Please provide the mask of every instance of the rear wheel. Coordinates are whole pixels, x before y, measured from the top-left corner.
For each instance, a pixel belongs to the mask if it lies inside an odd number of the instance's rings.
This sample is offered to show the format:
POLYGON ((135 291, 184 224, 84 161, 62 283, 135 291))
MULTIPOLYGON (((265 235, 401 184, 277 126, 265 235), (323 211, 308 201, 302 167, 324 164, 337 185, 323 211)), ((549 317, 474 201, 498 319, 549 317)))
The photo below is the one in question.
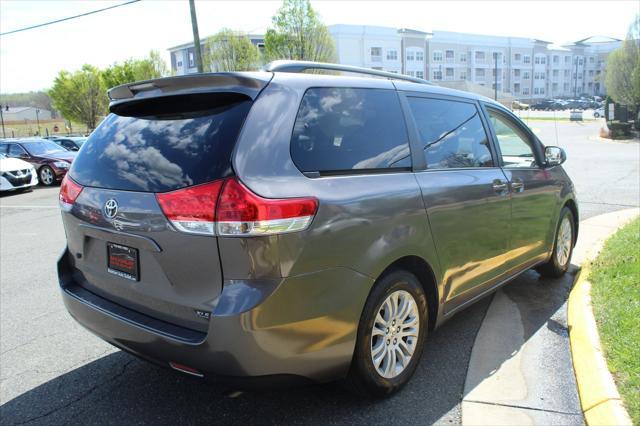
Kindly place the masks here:
POLYGON ((385 275, 377 281, 366 302, 359 326, 356 346, 351 368, 347 378, 347 383, 350 388, 361 395, 371 397, 380 397, 389 395, 397 391, 407 383, 413 374, 421 357, 427 330, 427 300, 419 280, 412 274, 403 270, 397 270, 385 275))
POLYGON ((563 275, 567 270, 569 266, 574 244, 575 226, 575 220, 573 214, 569 208, 564 207, 561 212, 556 234, 552 255, 548 262, 538 267, 537 270, 542 276, 546 277, 557 278, 563 275))
POLYGON ((55 175, 52 168, 48 166, 44 165, 39 171, 39 175, 40 181, 43 185, 48 186, 52 186, 55 182, 55 175))

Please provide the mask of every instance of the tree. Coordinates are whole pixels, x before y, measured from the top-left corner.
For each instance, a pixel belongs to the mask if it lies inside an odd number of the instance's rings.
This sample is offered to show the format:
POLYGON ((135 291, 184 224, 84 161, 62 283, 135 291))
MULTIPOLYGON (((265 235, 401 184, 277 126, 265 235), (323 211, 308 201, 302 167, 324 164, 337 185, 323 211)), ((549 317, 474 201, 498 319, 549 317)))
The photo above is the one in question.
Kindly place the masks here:
POLYGON ((284 0, 284 4, 272 19, 273 28, 268 29, 265 36, 265 47, 266 53, 270 60, 279 59, 291 59, 324 62, 333 62, 335 58, 335 46, 327 28, 321 21, 308 0, 284 0))
POLYGON ((102 78, 106 88, 111 88, 122 84, 131 83, 137 81, 147 80, 166 76, 168 72, 166 64, 158 52, 152 50, 147 58, 141 59, 129 59, 120 64, 116 63, 102 71, 102 78))
POLYGON ((245 34, 238 33, 226 28, 225 27, 207 41, 203 59, 203 63, 205 71, 240 71, 253 70, 258 66, 259 60, 259 53, 257 49, 245 34))
POLYGON ((105 114, 107 106, 108 100, 105 94, 105 87, 99 70, 95 67, 85 64, 80 70, 73 73, 66 71, 60 71, 54 82, 53 88, 48 91, 55 108, 61 113, 63 117, 71 121, 84 123, 90 129, 95 128, 99 117, 105 114))
POLYGON ((605 86, 608 93, 615 102, 630 106, 635 106, 640 105, 640 15, 637 15, 629 30, 627 37, 621 46, 609 55, 607 59, 605 81, 605 86))

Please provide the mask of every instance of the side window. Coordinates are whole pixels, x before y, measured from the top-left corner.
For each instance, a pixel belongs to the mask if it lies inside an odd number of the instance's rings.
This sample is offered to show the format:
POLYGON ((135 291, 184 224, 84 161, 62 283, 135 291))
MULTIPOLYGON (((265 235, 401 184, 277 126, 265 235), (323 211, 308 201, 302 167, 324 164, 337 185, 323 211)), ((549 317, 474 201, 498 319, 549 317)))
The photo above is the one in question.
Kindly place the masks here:
POLYGON ((17 158, 21 156, 22 155, 27 155, 25 150, 20 146, 16 144, 10 144, 8 152, 8 156, 10 157, 17 158))
POLYGON ((509 118, 490 109, 488 109, 490 121, 496 135, 503 162, 504 168, 530 168, 537 167, 537 165, 533 149, 531 145, 532 143, 524 132, 509 118))
POLYGON ((421 142, 428 168, 441 168, 492 167, 493 163, 488 139, 475 105, 470 103, 438 99, 409 97, 409 104, 417 125, 421 142))
POLYGON ((294 163, 302 172, 330 172, 361 169, 407 168, 411 166, 411 161, 406 128, 398 97, 395 91, 379 89, 339 88, 311 88, 305 93, 299 109, 294 127, 291 144, 291 153, 294 163))

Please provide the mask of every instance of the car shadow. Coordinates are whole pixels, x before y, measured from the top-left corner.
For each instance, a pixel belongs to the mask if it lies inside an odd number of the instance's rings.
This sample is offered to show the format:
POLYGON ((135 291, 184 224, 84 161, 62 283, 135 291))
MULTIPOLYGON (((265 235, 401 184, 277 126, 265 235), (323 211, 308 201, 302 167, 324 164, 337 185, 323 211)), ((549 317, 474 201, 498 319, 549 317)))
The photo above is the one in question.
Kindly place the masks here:
MULTIPOLYGON (((65 373, 14 398, 0 407, 0 416, 3 424, 43 423, 104 423, 108 424, 133 423, 181 424, 208 423, 308 423, 407 424, 460 423, 460 402, 463 396, 467 367, 475 337, 492 297, 488 297, 460 313, 430 335, 420 364, 412 381, 399 393, 385 400, 362 400, 345 390, 340 383, 333 383, 292 388, 245 392, 237 392, 224 386, 208 383, 151 365, 123 352, 115 352, 65 373)), ((554 294, 548 301, 530 299, 534 320, 528 322, 526 333, 530 336, 540 327, 546 326, 565 334, 565 326, 548 321, 564 302, 573 280, 541 280, 536 272, 528 272, 507 286, 510 297, 527 300, 530 287, 536 287, 536 292, 554 294)), ((504 359, 496 360, 497 366, 511 355, 504 353, 504 359)))

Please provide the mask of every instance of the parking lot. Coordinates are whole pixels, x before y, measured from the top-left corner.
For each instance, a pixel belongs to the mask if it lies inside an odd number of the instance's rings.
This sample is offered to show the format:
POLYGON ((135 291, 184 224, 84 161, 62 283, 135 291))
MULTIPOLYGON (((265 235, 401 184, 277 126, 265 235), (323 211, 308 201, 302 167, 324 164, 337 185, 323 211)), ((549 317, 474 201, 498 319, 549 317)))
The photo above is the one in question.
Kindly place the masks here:
MULTIPOLYGON (((2 424, 119 423, 202 423, 206 422, 329 423, 458 424, 469 360, 475 337, 492 298, 486 299, 461 313, 430 336, 418 371, 405 390, 387 400, 374 402, 358 400, 336 383, 294 389, 239 393, 150 365, 112 347, 83 329, 66 312, 59 297, 56 276, 56 261, 66 242, 57 205, 57 188, 38 188, 31 193, 9 194, 0 198, 0 405, 2 424)), ((563 146, 569 155, 565 167, 576 185, 582 219, 603 213, 640 205, 640 144, 608 142, 597 139, 601 120, 585 123, 530 121, 529 125, 545 144, 563 146)), ((558 388, 556 401, 530 401, 532 410, 557 414, 566 423, 581 423, 568 350, 564 301, 572 283, 571 275, 559 280, 541 280, 535 272, 528 272, 509 285, 506 292, 522 312, 529 312, 524 335, 525 340, 538 333, 546 356, 556 364, 554 375, 540 379, 540 383, 558 388)), ((510 354, 495 362, 502 363, 510 354)))

